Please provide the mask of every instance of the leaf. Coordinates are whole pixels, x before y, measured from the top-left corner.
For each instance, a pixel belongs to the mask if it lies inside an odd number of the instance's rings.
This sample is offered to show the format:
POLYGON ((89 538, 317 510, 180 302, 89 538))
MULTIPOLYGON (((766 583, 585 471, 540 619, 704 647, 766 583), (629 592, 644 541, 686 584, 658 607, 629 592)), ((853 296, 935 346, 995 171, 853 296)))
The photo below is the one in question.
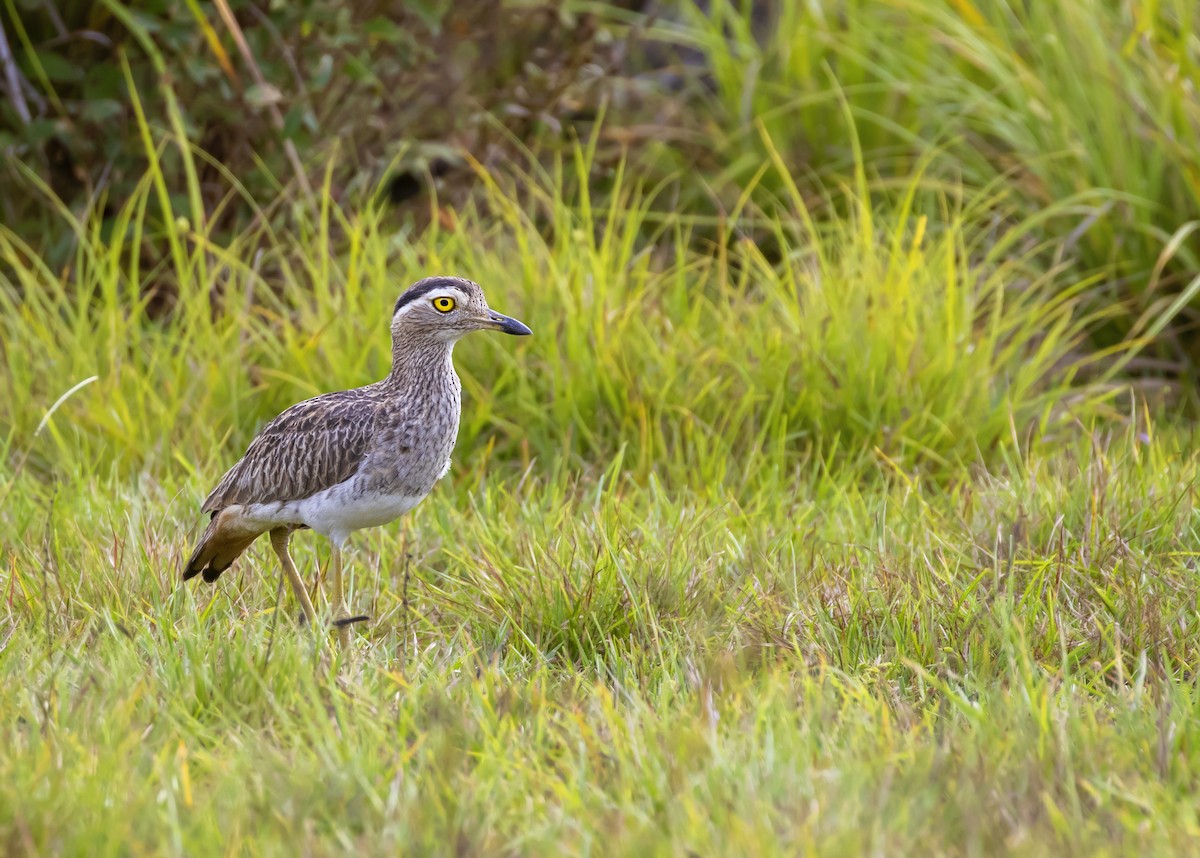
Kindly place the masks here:
POLYGON ((123 102, 126 97, 125 82, 119 70, 111 64, 99 64, 89 69, 82 87, 83 99, 88 100, 111 99, 123 102))
POLYGON ((397 44, 405 38, 405 31, 389 19, 382 17, 377 17, 367 21, 363 28, 367 36, 389 44, 397 44))
POLYGON ((80 113, 80 118, 90 122, 102 122, 121 114, 123 110, 122 103, 112 99, 98 99, 85 102, 80 113))
POLYGON ((156 33, 162 30, 162 24, 159 18, 153 15, 127 8, 126 13, 133 22, 148 33, 156 33))
POLYGON ((84 70, 59 54, 51 51, 45 51, 37 54, 46 75, 51 81, 69 83, 74 83, 84 79, 84 70))
POLYGON ((315 89, 322 89, 330 82, 333 66, 333 56, 327 53, 322 55, 315 69, 310 82, 311 86, 315 89))
POLYGON ((366 79, 370 79, 374 78, 374 74, 366 64, 356 56, 347 56, 342 70, 350 79, 357 82, 366 79))
POLYGON ((442 28, 442 20, 446 10, 442 3, 433 3, 426 0, 409 0, 408 7, 434 35, 439 35, 442 28))
POLYGON ((52 120, 35 118, 24 127, 24 138, 35 145, 40 145, 50 138, 56 135, 59 131, 57 124, 52 120))
POLYGON ((315 116, 310 109, 300 104, 296 104, 284 115, 284 125, 282 131, 282 137, 291 139, 295 138, 304 131, 316 131, 318 126, 315 116))
POLYGON ((245 91, 244 96, 250 106, 257 109, 262 109, 280 103, 283 99, 281 91, 274 85, 267 83, 253 85, 245 91))

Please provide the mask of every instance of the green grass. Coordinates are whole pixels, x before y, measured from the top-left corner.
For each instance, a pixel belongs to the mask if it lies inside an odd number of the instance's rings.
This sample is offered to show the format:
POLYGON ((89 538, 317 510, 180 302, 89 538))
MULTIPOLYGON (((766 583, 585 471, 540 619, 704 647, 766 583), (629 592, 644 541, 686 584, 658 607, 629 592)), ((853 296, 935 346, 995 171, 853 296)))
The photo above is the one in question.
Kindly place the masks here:
MULTIPOLYGON (((936 147, 934 176, 980 189, 1003 182, 1024 219, 1048 208, 1057 210, 1040 228, 1055 239, 1060 257, 1106 273, 1107 287, 1095 295, 1100 303, 1124 307, 1103 334, 1106 343, 1134 328, 1140 316, 1158 313, 1193 280, 1200 260, 1200 156, 1192 143, 1200 132, 1200 15, 1190 0, 1078 0, 1031 4, 1017 0, 849 0, 839 3, 779 2, 779 21, 754 39, 747 2, 713 0, 711 18, 686 2, 683 25, 656 24, 651 31, 662 39, 700 51, 711 69, 714 91, 706 118, 715 159, 706 186, 737 196, 765 159, 761 128, 797 169, 798 179, 808 189, 843 180, 864 160, 880 178, 901 180, 936 147)), ((1190 350, 1187 337, 1181 337, 1171 356, 1190 350)), ((779 193, 779 183, 767 180, 766 187, 779 193)))
MULTIPOLYGON (((0 247, 16 276, 4 296, 6 454, 0 489, 4 576, 0 590, 0 837, 10 851, 42 854, 391 852, 658 852, 1183 850, 1196 832, 1198 601, 1192 492, 1200 462, 1187 433, 1111 411, 1119 403, 1077 347, 1092 322, 1076 306, 1090 288, 1021 254, 1032 225, 986 239, 974 214, 1003 204, 991 198, 957 202, 919 189, 846 191, 851 218, 818 222, 801 209, 769 219, 785 263, 771 263, 745 243, 699 255, 681 223, 644 238, 653 198, 622 179, 608 200, 562 199, 554 173, 545 180, 493 178, 485 215, 461 212, 455 229, 394 238, 371 211, 328 207, 306 236, 255 236, 264 253, 214 245, 176 223, 177 265, 143 270, 128 238, 144 229, 145 199, 129 202, 124 226, 103 237, 84 221, 75 265, 52 273, 6 232, 0 247), (453 476, 403 524, 359 535, 352 561, 353 604, 373 616, 347 659, 299 628, 269 551, 259 546, 215 587, 180 587, 179 566, 198 531, 197 502, 265 418, 300 396, 375 379, 386 369, 386 310, 406 281, 427 270, 462 272, 483 282, 494 305, 524 318, 537 333, 526 343, 479 337, 458 349, 466 406, 453 476), (169 274, 176 301, 165 317, 139 299, 169 274), (339 224, 347 250, 330 254, 331 227, 339 224)), ((326 572, 328 546, 311 536, 298 539, 301 570, 312 581, 326 572)))
MULTIPOLYGON (((1072 118, 1101 95, 1096 76, 1054 77, 1106 56, 1130 88, 1171 57, 1192 74, 1184 6, 1124 4, 1092 21, 1090 0, 1029 13, 1072 48, 1020 43, 1013 13, 935 1, 853 5, 857 14, 818 21, 817 4, 783 4, 807 26, 773 31, 752 81, 733 4, 718 4, 733 41, 696 37, 715 65, 714 111, 740 93, 747 125, 717 139, 718 172, 685 171, 655 184, 637 178, 640 152, 611 161, 604 131, 553 156, 479 172, 475 199, 418 229, 358 200, 340 199, 328 169, 312 208, 288 195, 254 201, 226 171, 227 206, 292 214, 225 237, 194 186, 201 154, 175 136, 187 127, 172 103, 168 131, 137 115, 150 169, 131 198, 77 212, 57 204, 32 169, 16 166, 76 238, 71 264, 50 268, 36 239, 0 225, 0 852, 7 854, 1189 854, 1200 831, 1200 532, 1194 507, 1200 452, 1185 415, 1146 400, 1149 384, 1125 374, 1155 335, 1179 331, 1197 283, 1169 266, 1188 262, 1188 168, 1165 130, 1145 152, 1103 130, 1074 144, 1072 118), (180 584, 179 570, 201 528, 198 503, 268 418, 302 397, 377 380, 388 370, 387 312, 408 282, 438 271, 482 282, 493 306, 530 324, 531 339, 472 336, 456 349, 465 406, 452 472, 410 517, 354 537, 349 563, 353 607, 371 615, 348 654, 302 628, 268 546, 256 546, 214 586, 180 584), (929 42, 864 41, 905 11, 929 42), (940 107, 967 99, 981 106, 949 130, 935 127, 940 107), (1029 127, 1028 89, 1041 88, 1057 121, 1029 127), (829 134, 828 160, 797 161, 803 139, 829 134), (798 125, 774 100, 813 85, 798 125), (1154 25, 1128 47, 1114 37, 1129 16, 1154 25), (986 124, 1004 146, 970 153, 970 135, 986 124), (1062 151, 1100 173, 1048 167, 1062 151), (1166 22, 1183 26, 1175 54, 1162 53, 1166 22), (1159 278, 1144 302, 1129 272, 1159 278), (1107 179, 1127 168, 1141 191, 1107 179), (908 80, 900 98, 877 82, 908 80), (1099 347, 1128 328, 1143 336, 1099 347), (720 218, 695 201, 712 193, 720 218)), ((1168 86, 1139 121, 1192 121, 1195 96, 1168 86)), ((301 573, 315 586, 328 570, 329 544, 303 533, 293 542, 301 573)), ((1196 398, 1185 376, 1172 398, 1196 398)))
MULTIPOLYGON (((38 502, 42 484, 22 477, 6 502, 5 648, 0 663, 0 826, 10 851, 48 853, 363 851, 567 852, 775 853, 789 851, 1186 851, 1197 833, 1198 653, 1194 438, 1172 431, 1147 441, 1131 431, 1083 437, 1052 454, 1023 454, 951 490, 841 473, 798 475, 753 498, 685 486, 670 470, 647 484, 613 473, 503 478, 470 461, 402 527, 360 536, 352 559, 354 603, 373 614, 353 656, 341 664, 295 625, 269 551, 259 547, 214 589, 178 587, 198 485, 174 474, 138 485, 87 478, 60 487, 54 502, 38 502)), ((310 579, 324 569, 325 547, 302 537, 301 566, 310 579)))

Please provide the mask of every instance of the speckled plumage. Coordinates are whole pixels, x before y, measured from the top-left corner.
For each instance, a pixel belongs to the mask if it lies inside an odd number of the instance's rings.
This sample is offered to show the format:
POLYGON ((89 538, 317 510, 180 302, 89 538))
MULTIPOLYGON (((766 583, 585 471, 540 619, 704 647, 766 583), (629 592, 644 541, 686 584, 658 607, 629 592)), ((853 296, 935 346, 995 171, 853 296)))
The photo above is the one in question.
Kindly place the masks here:
POLYGON ((489 328, 513 334, 529 334, 523 324, 490 311, 479 285, 459 278, 435 277, 414 283, 395 304, 392 323, 393 365, 387 378, 360 388, 325 394, 289 407, 266 425, 206 499, 201 510, 212 515, 211 522, 182 571, 185 580, 199 574, 213 582, 260 534, 270 531, 286 571, 293 576, 286 553, 287 532, 308 527, 332 539, 337 550, 354 530, 388 523, 420 502, 449 468, 459 422, 461 386, 452 361, 453 344, 468 331, 489 328), (436 307, 449 298, 455 303, 449 312, 436 307))

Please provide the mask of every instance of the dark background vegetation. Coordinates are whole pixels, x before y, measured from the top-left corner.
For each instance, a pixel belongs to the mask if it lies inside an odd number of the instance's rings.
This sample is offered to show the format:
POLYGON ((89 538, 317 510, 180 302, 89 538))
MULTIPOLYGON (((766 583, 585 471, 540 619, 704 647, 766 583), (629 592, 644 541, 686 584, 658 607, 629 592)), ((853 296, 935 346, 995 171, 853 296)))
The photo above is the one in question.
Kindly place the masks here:
MULTIPOLYGON (((473 184, 465 157, 492 166, 523 146, 539 150, 572 138, 616 97, 626 119, 640 115, 649 85, 638 80, 636 70, 646 67, 636 31, 619 12, 638 3, 596 11, 559 3, 435 2, 231 2, 162 2, 139 3, 27 2, 7 6, 1 16, 18 75, 22 99, 6 98, 0 118, 0 144, 10 160, 0 188, 4 219, 13 228, 42 238, 39 245, 60 259, 72 237, 45 233, 47 199, 29 192, 29 176, 13 165, 18 160, 49 185, 67 206, 119 205, 145 173, 146 159, 128 89, 132 79, 152 126, 169 128, 162 91, 169 86, 184 115, 188 137, 205 155, 199 178, 216 230, 243 229, 255 214, 231 192, 218 164, 260 199, 290 188, 298 200, 323 179, 325 160, 333 157, 332 195, 344 201, 382 189, 394 206, 421 217, 430 209, 422 199, 435 181, 439 192, 459 196, 473 184)), ((664 121, 671 103, 660 100, 645 115, 664 121)), ((629 143, 616 122, 609 136, 629 143)), ((642 132, 652 138, 660 129, 653 125, 642 132)))
MULTIPOLYGON (((1177 374, 1195 362, 1193 301, 1174 306, 1200 270, 1200 112, 1195 91, 1195 16, 1184 3, 1073 4, 849 2, 840 4, 601 2, 247 2, 243 0, 132 3, 8 0, 0 9, 8 55, 5 99, 0 110, 0 142, 8 168, 0 175, 0 213, 56 266, 68 259, 74 238, 52 211, 59 201, 75 210, 114 211, 146 172, 144 141, 136 134, 131 82, 153 127, 170 132, 166 101, 176 102, 197 159, 208 229, 218 235, 253 228, 266 216, 280 224, 326 180, 335 201, 384 196, 400 217, 419 224, 450 213, 430 205, 430 194, 451 209, 473 194, 472 158, 490 169, 555 152, 599 129, 594 190, 604 191, 607 169, 625 156, 649 184, 670 182, 666 204, 695 216, 701 240, 717 238, 704 219, 735 208, 744 189, 765 209, 778 205, 789 189, 759 173, 767 134, 811 205, 829 204, 824 191, 862 167, 881 185, 912 170, 933 149, 930 180, 974 189, 1003 187, 1022 218, 1045 210, 1046 261, 1103 273, 1091 303, 1111 316, 1093 335, 1099 346, 1154 329, 1157 347, 1133 369, 1177 374), (273 201, 255 212, 233 188, 234 179, 251 199, 273 201), (58 200, 33 189, 44 181, 58 200)), ((743 231, 772 254, 772 237, 746 221, 743 231)), ((145 251, 150 262, 162 252, 149 234, 145 251)), ((181 190, 170 217, 188 211, 181 190)))

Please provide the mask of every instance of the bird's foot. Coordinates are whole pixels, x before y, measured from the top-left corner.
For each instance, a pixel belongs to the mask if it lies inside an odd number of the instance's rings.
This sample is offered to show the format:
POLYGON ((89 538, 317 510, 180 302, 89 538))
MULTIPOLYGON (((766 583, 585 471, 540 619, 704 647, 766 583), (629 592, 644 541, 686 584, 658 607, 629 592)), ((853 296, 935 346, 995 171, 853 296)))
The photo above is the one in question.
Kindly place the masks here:
POLYGON ((370 618, 366 615, 359 615, 355 616, 341 618, 334 620, 333 625, 338 628, 344 628, 356 623, 368 621, 370 618))

